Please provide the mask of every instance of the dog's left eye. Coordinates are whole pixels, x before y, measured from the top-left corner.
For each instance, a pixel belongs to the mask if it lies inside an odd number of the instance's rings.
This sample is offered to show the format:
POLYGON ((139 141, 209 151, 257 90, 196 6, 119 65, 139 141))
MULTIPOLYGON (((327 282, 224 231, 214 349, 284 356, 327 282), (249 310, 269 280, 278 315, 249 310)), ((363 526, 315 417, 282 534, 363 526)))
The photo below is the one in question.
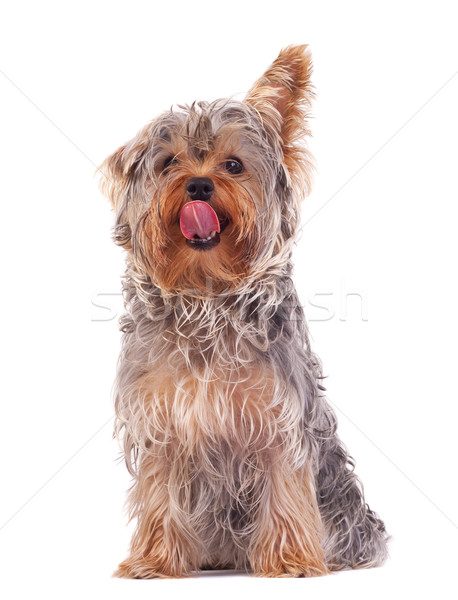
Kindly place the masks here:
POLYGON ((243 171, 243 167, 242 162, 236 159, 230 159, 226 161, 222 165, 225 170, 234 175, 239 174, 243 171))

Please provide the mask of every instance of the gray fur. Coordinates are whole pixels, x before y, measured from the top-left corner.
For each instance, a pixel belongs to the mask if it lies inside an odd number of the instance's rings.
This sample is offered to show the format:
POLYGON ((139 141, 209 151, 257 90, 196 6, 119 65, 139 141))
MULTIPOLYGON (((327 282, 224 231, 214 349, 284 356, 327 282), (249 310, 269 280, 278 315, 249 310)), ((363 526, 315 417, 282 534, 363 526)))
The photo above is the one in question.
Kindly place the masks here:
MULTIPOLYGON (((299 202, 308 181, 300 189, 283 166, 280 143, 251 107, 235 101, 220 101, 184 107, 168 113, 147 126, 125 149, 120 163, 108 173, 110 181, 104 184, 118 211, 114 239, 128 249, 127 270, 123 284, 127 313, 122 319, 123 343, 116 384, 117 434, 122 438, 125 458, 135 482, 130 495, 131 515, 141 521, 147 499, 141 473, 145 456, 167 461, 170 469, 169 490, 174 522, 194 549, 196 569, 214 565, 247 568, 262 497, 269 485, 269 458, 275 453, 286 473, 308 468, 312 473, 324 532, 322 546, 327 566, 333 570, 381 565, 387 556, 386 533, 383 523, 366 504, 361 484, 353 471, 353 460, 337 436, 336 416, 325 398, 320 361, 311 350, 307 324, 293 284, 291 255, 298 224, 299 202), (236 129, 251 166, 250 179, 240 184, 249 190, 257 213, 257 228, 250 247, 250 271, 237 288, 212 294, 210 280, 205 294, 200 290, 161 291, 147 265, 151 253, 141 229, 151 193, 160 196, 162 182, 157 174, 157 163, 164 154, 163 147, 178 136, 187 143, 192 160, 201 160, 213 149, 215 137, 227 123, 236 129), (282 408, 279 422, 271 423, 266 415, 243 414, 248 424, 244 430, 228 412, 231 396, 243 377, 253 370, 264 370, 273 378, 275 393, 268 410, 282 408), (183 393, 191 378, 199 381, 200 390, 212 385, 215 369, 225 374, 220 383, 229 396, 216 398, 212 407, 199 407, 200 411, 220 410, 228 429, 212 430, 210 413, 194 415, 192 401, 183 409, 183 393), (145 410, 145 396, 137 390, 140 377, 165 369, 174 375, 178 395, 169 403, 171 413, 164 415, 161 400, 152 395, 145 410), (193 419, 200 426, 197 444, 175 419, 193 419), (128 183, 119 187, 119 171, 127 174, 128 183)), ((310 157, 304 152, 305 168, 310 172, 310 157)), ((161 219, 159 207, 155 218, 161 219)))

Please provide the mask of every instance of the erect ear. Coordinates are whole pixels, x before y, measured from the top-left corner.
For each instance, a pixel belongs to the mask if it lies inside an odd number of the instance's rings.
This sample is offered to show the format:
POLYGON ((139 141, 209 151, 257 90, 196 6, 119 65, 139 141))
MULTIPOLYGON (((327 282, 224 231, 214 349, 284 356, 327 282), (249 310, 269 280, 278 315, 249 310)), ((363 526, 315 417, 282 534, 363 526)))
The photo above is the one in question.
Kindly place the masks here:
POLYGON ((285 163, 292 175, 299 175, 299 171, 304 171, 304 162, 309 162, 307 153, 297 145, 300 139, 310 134, 308 126, 308 119, 311 102, 314 96, 310 78, 312 71, 312 59, 310 51, 306 45, 288 46, 281 51, 278 57, 261 78, 257 80, 245 98, 245 102, 252 106, 260 115, 266 128, 280 138, 285 163))

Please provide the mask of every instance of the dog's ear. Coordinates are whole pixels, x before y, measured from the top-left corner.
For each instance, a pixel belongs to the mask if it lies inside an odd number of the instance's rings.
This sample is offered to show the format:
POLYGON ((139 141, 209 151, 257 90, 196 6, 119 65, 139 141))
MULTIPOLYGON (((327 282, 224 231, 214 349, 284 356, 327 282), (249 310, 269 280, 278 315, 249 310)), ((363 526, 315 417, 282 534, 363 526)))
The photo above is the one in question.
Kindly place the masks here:
POLYGON ((104 161, 97 170, 99 177, 99 186, 101 191, 110 201, 116 213, 116 220, 113 233, 113 239, 117 244, 127 248, 131 246, 131 230, 129 222, 129 214, 133 208, 130 204, 141 176, 141 166, 143 157, 149 145, 150 139, 144 130, 131 141, 117 150, 104 161))
POLYGON ((97 174, 99 177, 99 186, 102 193, 110 200, 112 207, 116 210, 120 200, 120 194, 125 185, 125 181, 128 175, 124 173, 124 153, 126 149, 126 146, 122 146, 111 155, 105 159, 103 163, 97 168, 97 174))
POLYGON ((254 108, 262 119, 264 125, 270 134, 278 137, 282 147, 285 164, 291 175, 305 175, 307 179, 310 173, 310 157, 299 142, 305 136, 310 135, 308 124, 309 111, 314 94, 310 79, 312 71, 312 59, 310 51, 306 45, 290 46, 281 51, 278 57, 261 78, 257 80, 245 98, 245 102, 254 108))
POLYGON ((98 169, 98 173, 100 176, 100 188, 103 194, 109 198, 114 209, 118 212, 125 199, 125 195, 135 183, 140 173, 144 155, 150 144, 150 138, 147 127, 140 131, 136 137, 126 144, 122 146, 106 159, 98 169))

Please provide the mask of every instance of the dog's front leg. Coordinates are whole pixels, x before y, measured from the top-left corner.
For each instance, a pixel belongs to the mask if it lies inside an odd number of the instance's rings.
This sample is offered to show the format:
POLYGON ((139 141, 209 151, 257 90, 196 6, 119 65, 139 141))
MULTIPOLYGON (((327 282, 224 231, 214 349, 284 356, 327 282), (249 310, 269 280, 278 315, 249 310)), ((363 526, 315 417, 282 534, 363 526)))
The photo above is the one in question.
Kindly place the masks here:
POLYGON ((322 526, 310 473, 306 467, 293 471, 285 467, 282 461, 276 460, 272 465, 269 476, 269 480, 261 499, 257 516, 256 532, 253 537, 250 552, 250 562, 254 575, 264 577, 281 577, 320 576, 329 572, 325 564, 321 545, 323 535, 322 526))
POLYGON ((166 578, 190 575, 195 568, 196 555, 195 542, 185 517, 173 501, 170 494, 170 480, 171 466, 169 460, 162 456, 152 454, 142 459, 135 483, 130 492, 131 517, 137 519, 137 527, 132 540, 130 556, 120 564, 114 576, 129 578, 166 578), (194 549, 190 546, 194 543, 194 549))

